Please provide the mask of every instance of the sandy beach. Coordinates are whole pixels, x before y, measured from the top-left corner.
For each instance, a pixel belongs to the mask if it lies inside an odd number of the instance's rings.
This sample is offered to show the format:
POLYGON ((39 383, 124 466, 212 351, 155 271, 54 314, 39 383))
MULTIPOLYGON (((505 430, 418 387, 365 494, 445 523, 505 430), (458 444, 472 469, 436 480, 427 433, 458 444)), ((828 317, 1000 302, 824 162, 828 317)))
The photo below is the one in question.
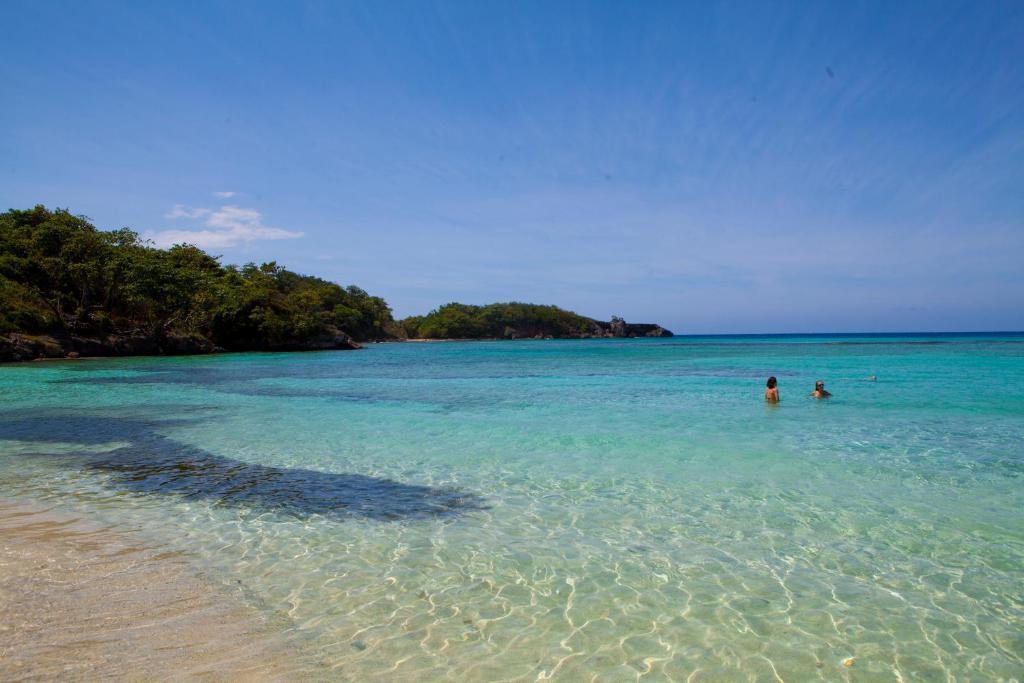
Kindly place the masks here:
POLYGON ((217 680, 293 680, 299 673, 299 659, 261 615, 199 577, 179 554, 162 553, 127 534, 37 506, 0 500, 0 614, 0 681, 71 679, 170 680, 189 678, 217 680))

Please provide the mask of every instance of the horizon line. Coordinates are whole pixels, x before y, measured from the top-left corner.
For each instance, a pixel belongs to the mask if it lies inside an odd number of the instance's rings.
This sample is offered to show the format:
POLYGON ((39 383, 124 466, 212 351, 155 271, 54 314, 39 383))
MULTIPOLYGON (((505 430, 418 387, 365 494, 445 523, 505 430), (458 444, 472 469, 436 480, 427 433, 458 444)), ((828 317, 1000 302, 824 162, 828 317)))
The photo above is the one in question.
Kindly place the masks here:
POLYGON ((723 336, 855 336, 878 335, 950 335, 954 334, 967 335, 975 334, 980 335, 984 334, 991 335, 997 334, 1006 335, 1024 335, 1024 330, 928 330, 924 331, 880 331, 808 332, 804 331, 796 332, 728 332, 706 333, 673 333, 673 337, 700 337, 723 336))

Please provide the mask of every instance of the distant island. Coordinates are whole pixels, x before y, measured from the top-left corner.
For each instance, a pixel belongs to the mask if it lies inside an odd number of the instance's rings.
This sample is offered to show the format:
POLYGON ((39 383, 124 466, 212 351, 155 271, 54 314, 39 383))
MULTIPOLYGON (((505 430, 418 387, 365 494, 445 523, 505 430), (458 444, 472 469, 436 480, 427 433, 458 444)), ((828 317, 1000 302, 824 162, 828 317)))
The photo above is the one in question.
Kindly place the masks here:
POLYGON ((168 249, 155 248, 130 229, 100 231, 84 217, 39 206, 28 210, 10 210, 0 215, 0 361, 93 356, 202 354, 221 351, 355 349, 363 342, 415 339, 498 339, 672 336, 671 332, 654 324, 630 324, 617 317, 605 323, 555 307, 521 303, 504 303, 479 306, 450 303, 427 314, 395 321, 388 303, 355 286, 343 287, 316 277, 300 275, 272 263, 223 266, 217 258, 192 245, 176 245, 168 249))
POLYGON ((615 316, 610 322, 598 321, 554 306, 510 302, 478 306, 450 303, 424 316, 412 316, 399 322, 407 338, 434 339, 504 339, 549 338, 647 337, 672 337, 672 332, 654 324, 630 324, 615 316))

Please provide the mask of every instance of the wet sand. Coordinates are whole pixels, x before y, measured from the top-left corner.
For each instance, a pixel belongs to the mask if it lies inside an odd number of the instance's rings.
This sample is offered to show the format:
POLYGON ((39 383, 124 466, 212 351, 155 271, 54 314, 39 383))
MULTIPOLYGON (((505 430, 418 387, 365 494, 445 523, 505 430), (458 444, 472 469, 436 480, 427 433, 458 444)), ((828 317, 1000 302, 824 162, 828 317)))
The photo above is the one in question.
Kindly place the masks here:
POLYGON ((284 643, 280 634, 262 615, 228 593, 204 581, 181 556, 148 546, 133 536, 39 506, 0 500, 0 647, 0 681, 69 679, 170 680, 186 679, 231 680, 291 680, 311 677, 296 651, 284 643))

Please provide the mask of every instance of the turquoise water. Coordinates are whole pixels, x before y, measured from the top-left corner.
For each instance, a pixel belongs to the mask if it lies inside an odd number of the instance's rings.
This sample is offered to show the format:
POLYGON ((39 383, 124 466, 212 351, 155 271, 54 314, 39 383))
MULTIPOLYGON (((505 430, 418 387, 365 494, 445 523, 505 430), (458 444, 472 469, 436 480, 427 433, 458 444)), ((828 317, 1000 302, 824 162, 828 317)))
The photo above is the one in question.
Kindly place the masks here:
POLYGON ((275 619, 284 635, 310 653, 309 672, 343 680, 950 680, 998 680, 1024 677, 1024 334, 926 337, 733 337, 374 345, 364 351, 47 362, 0 367, 0 496, 42 501, 102 519, 187 553, 200 570, 275 619), (767 375, 778 376, 782 405, 765 406, 761 395, 767 375), (818 402, 807 396, 819 377, 834 397, 818 402))

